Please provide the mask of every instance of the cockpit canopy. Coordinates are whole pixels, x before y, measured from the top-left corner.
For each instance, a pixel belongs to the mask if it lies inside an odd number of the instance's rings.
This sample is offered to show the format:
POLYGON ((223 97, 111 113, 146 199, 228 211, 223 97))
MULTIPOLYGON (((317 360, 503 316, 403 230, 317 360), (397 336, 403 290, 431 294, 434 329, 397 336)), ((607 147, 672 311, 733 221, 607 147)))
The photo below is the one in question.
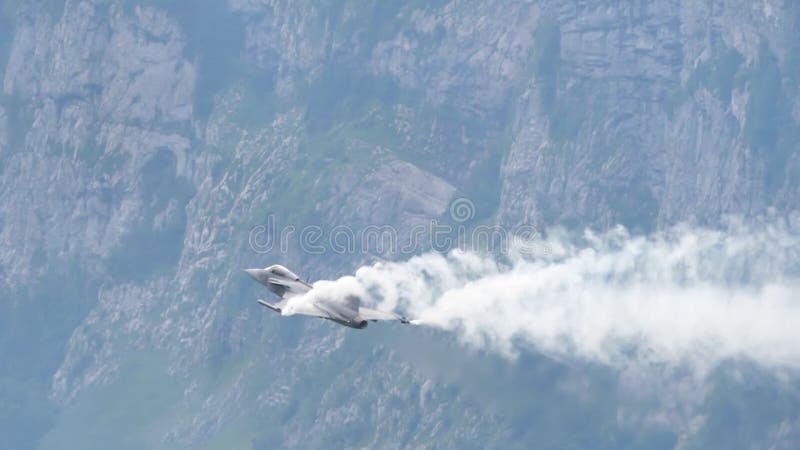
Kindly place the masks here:
POLYGON ((298 276, 283 266, 275 264, 264 269, 268 271, 272 274, 280 277, 289 278, 293 280, 299 280, 298 276))

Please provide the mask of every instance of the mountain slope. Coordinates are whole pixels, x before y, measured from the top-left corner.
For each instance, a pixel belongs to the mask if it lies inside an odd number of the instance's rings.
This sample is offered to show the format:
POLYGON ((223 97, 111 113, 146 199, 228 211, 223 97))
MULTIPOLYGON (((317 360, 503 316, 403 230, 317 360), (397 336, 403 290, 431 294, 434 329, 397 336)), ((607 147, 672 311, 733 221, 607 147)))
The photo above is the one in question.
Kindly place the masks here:
POLYGON ((346 275, 364 262, 401 257, 372 248, 353 254, 303 252, 297 234, 288 238, 288 250, 253 248, 252 230, 274 219, 277 227, 393 226, 408 240, 415 225, 448 218, 451 201, 468 197, 476 214, 468 223, 606 228, 621 223, 640 233, 681 222, 717 225, 725 214, 756 215, 797 209, 800 193, 798 52, 800 9, 790 1, 654 2, 648 4, 595 1, 309 1, 207 0, 192 6, 162 0, 4 2, 0 28, 0 199, 0 398, 4 405, 0 428, 16 448, 122 448, 425 447, 729 448, 733 446, 791 448, 800 440, 800 411, 796 382, 785 384, 756 368, 733 365, 700 385, 675 373, 656 388, 638 380, 640 374, 575 362, 554 361, 532 350, 513 362, 462 347, 444 333, 392 326, 356 333, 316 321, 280 320, 252 303, 263 293, 240 269, 280 262, 313 279, 346 275), (736 444, 723 436, 737 429, 736 444))

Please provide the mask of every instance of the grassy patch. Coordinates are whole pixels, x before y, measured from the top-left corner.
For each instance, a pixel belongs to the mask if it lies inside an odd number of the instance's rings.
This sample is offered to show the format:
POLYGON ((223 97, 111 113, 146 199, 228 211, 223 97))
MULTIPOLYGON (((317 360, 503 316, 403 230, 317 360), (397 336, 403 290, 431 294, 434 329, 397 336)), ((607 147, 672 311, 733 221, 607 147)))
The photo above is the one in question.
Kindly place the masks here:
POLYGON ((86 450, 111 448, 120 449, 131 449, 154 448, 160 445, 161 436, 153 432, 158 426, 160 419, 181 396, 178 382, 163 371, 166 366, 164 358, 151 354, 139 354, 128 357, 120 369, 118 378, 106 386, 93 386, 81 395, 75 404, 69 406, 60 413, 54 427, 41 442, 41 449, 81 448, 86 450))
POLYGON ((50 271, 28 286, 12 292, 7 291, 0 293, 0 348, 0 404, 0 431, 3 437, 3 444, 9 448, 33 448, 42 435, 51 427, 57 408, 47 399, 53 374, 63 359, 65 345, 74 329, 83 319, 96 300, 99 283, 78 266, 60 261, 49 261, 50 271))

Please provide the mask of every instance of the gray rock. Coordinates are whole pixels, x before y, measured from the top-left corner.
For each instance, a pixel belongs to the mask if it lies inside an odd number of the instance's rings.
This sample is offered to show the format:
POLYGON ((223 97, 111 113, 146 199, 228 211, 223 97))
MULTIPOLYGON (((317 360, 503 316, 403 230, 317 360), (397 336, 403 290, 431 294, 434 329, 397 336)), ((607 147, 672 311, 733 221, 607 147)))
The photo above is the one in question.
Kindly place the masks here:
POLYGON ((9 143, 8 128, 8 121, 7 114, 4 108, 0 107, 0 153, 4 152, 9 143))
MULTIPOLYGON (((225 5, 241 25, 244 40, 223 69, 191 31, 216 32, 184 6, 67 0, 59 17, 34 4, 20 6, 4 76, 0 124, 0 289, 15 305, 44 301, 44 292, 60 291, 51 307, 72 312, 74 324, 47 323, 41 337, 54 368, 35 373, 60 412, 92 402, 105 386, 118 393, 167 385, 147 419, 124 430, 155 448, 196 448, 246 435, 245 445, 272 436, 263 446, 283 446, 440 447, 586 446, 586 435, 613 447, 633 434, 666 431, 687 447, 703 428, 706 390, 676 375, 664 384, 681 392, 680 399, 635 389, 643 374, 615 374, 534 355, 517 366, 468 352, 440 334, 373 331, 358 336, 316 321, 280 320, 252 306, 259 293, 239 269, 279 261, 312 278, 339 277, 370 261, 405 257, 372 251, 351 255, 303 253, 296 234, 305 226, 394 227, 403 243, 414 227, 445 216, 454 196, 473 198, 487 224, 610 228, 620 222, 642 233, 682 221, 716 225, 726 213, 755 217, 770 210, 789 211, 800 207, 800 155, 792 142, 760 148, 747 130, 758 98, 766 98, 755 77, 764 54, 775 56, 786 130, 798 130, 800 89, 790 80, 797 22, 791 2, 668 0, 638 4, 592 0, 374 3, 231 0, 225 5), (250 232, 272 217, 282 231, 295 227, 284 248, 255 251, 250 232), (506 393, 504 386, 530 382, 539 387, 530 399, 506 393), (572 434, 565 424, 588 417, 595 428, 572 434), (207 115, 199 113, 198 98, 212 105, 207 115), (564 416, 563 404, 588 416, 564 416)), ((797 442, 797 421, 788 412, 754 446, 797 442)))

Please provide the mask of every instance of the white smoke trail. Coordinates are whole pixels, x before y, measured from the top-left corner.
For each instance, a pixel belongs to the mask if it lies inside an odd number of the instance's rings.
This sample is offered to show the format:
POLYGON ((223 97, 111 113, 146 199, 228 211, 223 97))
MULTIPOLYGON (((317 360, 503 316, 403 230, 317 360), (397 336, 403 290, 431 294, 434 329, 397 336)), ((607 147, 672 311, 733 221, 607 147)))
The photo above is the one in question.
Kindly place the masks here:
POLYGON ((355 294, 385 309, 401 309, 424 324, 456 332, 467 343, 513 356, 525 345, 557 357, 578 358, 609 364, 640 362, 659 364, 687 364, 706 369, 727 358, 745 358, 766 366, 800 369, 800 236, 797 216, 752 227, 733 225, 724 231, 679 227, 647 237, 631 237, 622 227, 598 236, 588 231, 576 240, 563 232, 552 232, 542 248, 550 249, 549 254, 530 259, 514 253, 501 262, 493 257, 455 251, 447 255, 430 253, 402 262, 361 267, 355 275, 316 283, 313 296, 338 297, 355 294))

